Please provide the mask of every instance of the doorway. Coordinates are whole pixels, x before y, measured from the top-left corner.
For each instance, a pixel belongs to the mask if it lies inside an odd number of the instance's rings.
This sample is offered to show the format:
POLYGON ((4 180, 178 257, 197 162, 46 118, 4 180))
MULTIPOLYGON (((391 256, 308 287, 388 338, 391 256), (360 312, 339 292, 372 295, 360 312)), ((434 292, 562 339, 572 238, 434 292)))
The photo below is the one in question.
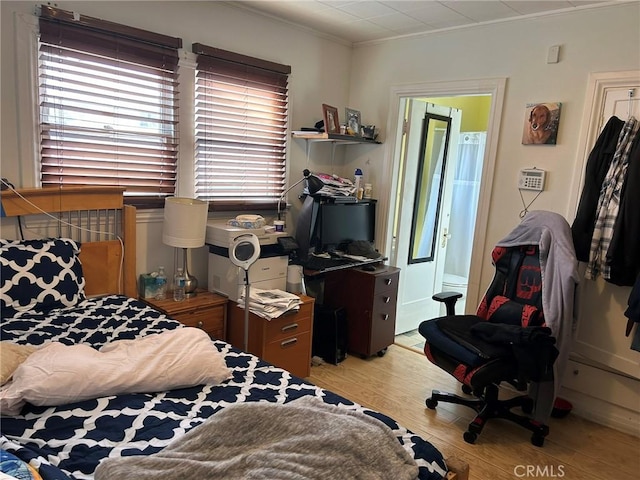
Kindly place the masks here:
MULTIPOLYGON (((467 310, 474 311, 479 298, 480 281, 490 194, 491 190, 502 104, 506 79, 492 79, 481 81, 464 81, 397 87, 392 90, 392 111, 389 131, 396 134, 390 143, 392 161, 388 172, 392 180, 389 195, 389 205, 381 210, 385 213, 386 243, 391 265, 402 266, 398 298, 399 305, 396 334, 416 329, 421 321, 439 315, 440 305, 430 299, 432 295, 443 288, 444 278, 443 273, 448 255, 437 250, 454 243, 455 234, 448 229, 451 218, 461 217, 443 200, 439 205, 439 215, 434 241, 435 249, 430 260, 433 264, 433 278, 415 278, 411 261, 412 236, 416 233, 415 229, 407 228, 406 215, 416 216, 412 205, 410 209, 406 204, 407 195, 413 187, 414 191, 410 196, 415 196, 415 182, 406 182, 407 176, 413 175, 404 169, 403 161, 405 152, 407 129, 403 121, 407 105, 418 99, 429 104, 439 104, 451 110, 456 110, 454 103, 473 97, 485 97, 488 105, 485 115, 486 127, 486 138, 479 182, 475 186, 476 209, 474 220, 467 214, 468 208, 463 209, 463 221, 472 225, 459 241, 464 240, 467 260, 462 264, 463 270, 467 270, 466 283, 466 296, 467 310)), ((448 178, 449 192, 442 190, 442 198, 452 195, 453 181, 458 158, 456 153, 448 165, 452 173, 443 172, 444 178, 448 178)), ((452 273, 448 280, 457 286, 456 275, 452 273)), ((460 147, 457 141, 454 147, 449 146, 453 154, 460 147)), ((457 252, 450 257, 450 264, 456 264, 452 259, 461 255, 457 252)), ((469 110, 467 116, 472 116, 473 112, 469 110)), ((464 274, 457 277, 464 278, 464 274)))

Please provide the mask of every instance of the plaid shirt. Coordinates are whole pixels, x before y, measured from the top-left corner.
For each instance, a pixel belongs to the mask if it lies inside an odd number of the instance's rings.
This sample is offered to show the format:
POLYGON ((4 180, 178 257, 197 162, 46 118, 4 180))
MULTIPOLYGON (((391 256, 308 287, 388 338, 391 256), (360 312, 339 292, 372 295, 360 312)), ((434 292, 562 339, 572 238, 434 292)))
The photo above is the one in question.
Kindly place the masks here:
POLYGON ((619 135, 615 153, 601 188, 597 209, 597 214, 592 239, 588 265, 585 274, 586 279, 594 279, 600 272, 605 279, 610 279, 610 272, 606 256, 613 233, 620 204, 620 194, 626 178, 626 174, 629 162, 629 154, 633 141, 640 127, 640 123, 632 116, 624 125, 619 135))

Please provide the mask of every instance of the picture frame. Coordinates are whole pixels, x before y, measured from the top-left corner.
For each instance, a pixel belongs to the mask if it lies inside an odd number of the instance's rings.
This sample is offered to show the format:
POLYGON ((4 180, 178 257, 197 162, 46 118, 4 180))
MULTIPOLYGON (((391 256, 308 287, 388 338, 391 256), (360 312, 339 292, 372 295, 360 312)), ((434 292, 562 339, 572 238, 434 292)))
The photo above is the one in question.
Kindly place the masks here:
POLYGON ((346 134, 351 135, 360 136, 361 120, 361 112, 357 110, 346 107, 345 109, 346 127, 346 134))
POLYGON ((526 105, 525 116, 522 139, 522 145, 556 145, 558 129, 560 121, 561 102, 544 102, 542 103, 531 103, 526 105))
POLYGON ((324 124, 325 128, 325 133, 330 134, 340 134, 340 126, 338 112, 337 108, 326 104, 322 104, 324 124))

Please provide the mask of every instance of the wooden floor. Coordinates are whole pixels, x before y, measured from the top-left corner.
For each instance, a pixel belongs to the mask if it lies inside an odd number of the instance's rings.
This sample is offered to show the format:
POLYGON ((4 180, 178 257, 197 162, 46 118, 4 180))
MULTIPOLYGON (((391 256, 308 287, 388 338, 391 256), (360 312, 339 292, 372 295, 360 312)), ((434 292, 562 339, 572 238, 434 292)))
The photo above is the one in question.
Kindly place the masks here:
POLYGON ((457 382, 446 373, 431 364, 422 353, 399 345, 391 345, 383 358, 375 357, 365 360, 350 355, 338 365, 324 364, 312 367, 310 381, 365 406, 382 412, 396 419, 400 424, 427 439, 439 449, 445 457, 457 456, 470 464, 470 480, 554 479, 575 480, 637 480, 640 470, 640 439, 597 424, 572 414, 562 419, 550 419, 550 433, 541 449, 530 444, 530 433, 521 427, 499 419, 490 420, 474 445, 464 442, 462 435, 474 412, 466 407, 440 403, 436 410, 426 409, 424 401, 433 388, 451 392, 460 392, 457 382))

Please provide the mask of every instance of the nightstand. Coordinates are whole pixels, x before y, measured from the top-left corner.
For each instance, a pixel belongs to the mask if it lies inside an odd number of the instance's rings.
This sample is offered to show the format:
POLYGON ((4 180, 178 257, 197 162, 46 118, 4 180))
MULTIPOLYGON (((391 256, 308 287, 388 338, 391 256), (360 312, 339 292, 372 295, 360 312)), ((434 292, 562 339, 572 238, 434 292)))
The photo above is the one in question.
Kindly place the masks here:
MULTIPOLYGON (((252 313, 249 313, 248 351, 270 363, 282 368, 299 377, 308 377, 310 373, 314 298, 301 295, 302 304, 297 312, 290 312, 272 320, 268 320, 252 313)), ((228 323, 229 343, 243 350, 244 338, 244 309, 239 307, 234 301, 229 303, 229 319, 228 323)))
POLYGON ((174 301, 172 297, 172 292, 167 292, 167 298, 163 300, 159 300, 152 298, 143 298, 142 301, 159 310, 170 317, 182 323, 187 326, 200 328, 207 332, 211 337, 222 340, 226 340, 226 328, 227 298, 223 296, 204 290, 198 290, 197 295, 179 302, 174 301))

